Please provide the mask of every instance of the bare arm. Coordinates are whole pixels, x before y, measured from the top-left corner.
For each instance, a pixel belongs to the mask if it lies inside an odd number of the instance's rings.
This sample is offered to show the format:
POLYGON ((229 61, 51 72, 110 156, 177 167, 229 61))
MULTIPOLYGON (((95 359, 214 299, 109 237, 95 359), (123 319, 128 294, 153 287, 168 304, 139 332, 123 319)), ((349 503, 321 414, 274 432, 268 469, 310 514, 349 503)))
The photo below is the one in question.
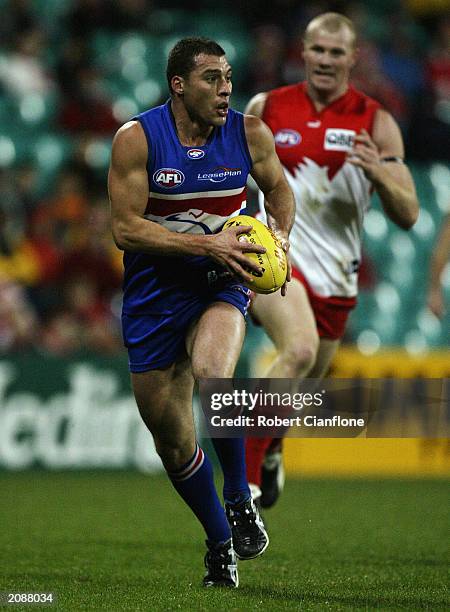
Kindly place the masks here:
MULTIPOLYGON (((268 94, 265 91, 254 96, 249 102, 246 108, 245 113, 249 115, 253 115, 260 118, 262 117, 264 109, 268 94)), ((270 203, 266 199, 265 204, 266 212, 268 217, 269 226, 273 229, 277 227, 277 222, 275 218, 271 215, 269 211, 270 207, 270 203)), ((265 193, 262 188, 258 182, 258 185, 263 192, 265 193)), ((294 208, 293 215, 295 211, 295 201, 294 203, 294 208)), ((293 217, 292 220, 293 223, 293 217)), ((292 222, 291 225, 292 228, 292 222)))
POLYGON ((381 200, 385 212, 390 219, 400 227, 404 229, 410 229, 417 220, 419 212, 419 205, 413 180, 408 167, 402 162, 404 155, 404 146, 400 130, 397 124, 390 114, 383 110, 380 110, 376 113, 372 138, 364 129, 356 136, 354 149, 347 159, 354 165, 362 168, 366 176, 372 183, 381 200))
POLYGON ((250 116, 245 116, 245 127, 248 144, 253 163, 251 174, 259 187, 264 194, 266 211, 273 221, 277 232, 287 239, 293 224, 295 207, 293 195, 285 177, 281 164, 276 153, 272 134, 269 129, 260 119, 250 116))
POLYGON ((149 195, 149 188, 146 168, 147 158, 147 145, 145 136, 141 126, 138 122, 129 122, 119 129, 114 139, 112 148, 111 161, 108 178, 108 187, 110 199, 112 219, 112 232, 117 246, 123 250, 156 253, 160 255, 181 255, 185 254, 200 255, 206 255, 206 243, 198 236, 185 236, 169 231, 165 228, 144 218, 149 195))
MULTIPOLYGON (((281 164, 276 153, 272 134, 269 129, 259 118, 247 114, 244 121, 247 140, 253 163, 251 174, 259 187, 264 194, 266 210, 270 227, 278 236, 285 251, 289 250, 289 236, 294 220, 295 204, 293 195, 285 177, 281 164)), ((290 280, 290 270, 287 278, 290 280)), ((287 289, 284 287, 282 293, 287 289)))
POLYGON ((116 243, 122 250, 151 253, 166 256, 198 255, 211 257, 230 271, 248 281, 252 281, 253 277, 243 269, 242 264, 258 272, 260 268, 245 257, 244 252, 260 252, 265 250, 260 247, 244 241, 240 242, 236 239, 237 235, 250 229, 245 227, 231 228, 210 236, 183 234, 170 231, 158 224, 144 218, 149 195, 149 188, 146 168, 148 151, 145 135, 141 126, 137 121, 127 123, 118 130, 113 142, 108 181, 112 220, 112 232, 116 243))
POLYGON ((430 265, 430 280, 427 301, 429 307, 436 316, 442 317, 445 311, 441 280, 442 273, 449 259, 450 253, 450 213, 445 219, 432 253, 430 265))

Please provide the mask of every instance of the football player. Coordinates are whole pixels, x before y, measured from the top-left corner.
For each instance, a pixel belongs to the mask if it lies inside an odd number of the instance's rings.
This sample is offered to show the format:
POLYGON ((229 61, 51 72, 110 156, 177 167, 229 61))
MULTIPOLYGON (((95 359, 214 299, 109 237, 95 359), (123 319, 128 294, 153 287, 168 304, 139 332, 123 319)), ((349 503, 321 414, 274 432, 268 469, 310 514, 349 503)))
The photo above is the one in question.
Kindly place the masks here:
MULTIPOLYGON (((286 299, 280 300, 279 295, 255 295, 250 312, 263 325, 279 353, 265 376, 275 378, 320 378, 324 376, 344 334, 347 318, 356 304, 358 271, 361 258, 361 240, 364 216, 374 190, 379 196, 385 213, 395 224, 406 230, 412 227, 418 216, 419 207, 413 180, 404 159, 404 148, 400 130, 394 119, 379 103, 353 88, 349 82, 351 70, 357 60, 358 53, 355 28, 349 19, 339 13, 324 13, 312 20, 305 29, 303 54, 306 78, 304 82, 257 94, 248 104, 246 112, 262 118, 274 134, 277 152, 296 200, 295 222, 290 239, 290 255, 292 266, 292 279, 286 299)), ((284 482, 280 439, 248 438, 246 451, 249 481, 255 498, 260 498, 262 507, 269 507, 275 503, 284 482)))
POLYGON ((119 129, 113 143, 109 180, 113 236, 124 253, 123 337, 128 351, 132 386, 141 416, 154 438, 156 449, 173 485, 206 530, 207 543, 205 586, 238 586, 235 555, 246 560, 260 555, 268 546, 268 536, 250 494, 246 477, 244 440, 238 438, 212 440, 224 473, 225 512, 215 490, 211 463, 196 440, 192 409, 194 383, 202 378, 231 378, 242 346, 249 292, 239 281, 253 279, 247 269, 259 274, 261 268, 246 257, 247 252, 264 252, 264 247, 237 240, 238 235, 252 228, 241 226, 219 231, 227 219, 245 209, 247 176, 250 172, 265 195, 267 210, 273 220, 272 227, 286 251, 293 218, 294 200, 276 154, 272 134, 259 118, 238 113, 229 106, 232 87, 231 67, 222 48, 212 40, 189 37, 176 43, 168 58, 167 77, 171 98, 163 105, 142 113, 119 129))

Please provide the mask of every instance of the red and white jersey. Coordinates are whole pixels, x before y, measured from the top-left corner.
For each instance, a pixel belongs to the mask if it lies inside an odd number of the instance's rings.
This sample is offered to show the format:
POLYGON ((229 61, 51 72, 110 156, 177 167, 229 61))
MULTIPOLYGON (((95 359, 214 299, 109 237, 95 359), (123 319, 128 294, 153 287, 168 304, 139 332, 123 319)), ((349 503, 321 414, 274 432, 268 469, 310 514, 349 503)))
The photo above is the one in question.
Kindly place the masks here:
MULTIPOLYGON (((370 205, 371 185, 364 175, 363 171, 346 161, 346 155, 352 148, 355 135, 364 127, 371 135, 375 113, 381 107, 376 101, 350 87, 344 95, 318 113, 306 91, 305 83, 275 89, 268 94, 262 118, 274 134, 277 152, 296 200, 296 212, 294 225, 290 237, 290 255, 294 266, 301 271, 314 291, 321 296, 355 296, 357 292, 357 273, 361 257, 361 239, 364 214, 370 205)), ((260 193, 261 206, 264 199, 260 193)))

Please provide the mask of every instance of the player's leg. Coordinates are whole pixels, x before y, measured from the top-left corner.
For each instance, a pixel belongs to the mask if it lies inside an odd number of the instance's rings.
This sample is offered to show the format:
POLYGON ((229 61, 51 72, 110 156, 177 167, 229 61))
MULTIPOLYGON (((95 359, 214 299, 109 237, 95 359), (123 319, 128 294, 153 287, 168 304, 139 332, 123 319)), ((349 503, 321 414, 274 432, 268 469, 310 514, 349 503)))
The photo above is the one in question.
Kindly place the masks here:
POLYGON ((161 458, 165 469, 169 472, 179 469, 193 454, 195 447, 195 436, 191 405, 194 383, 188 360, 185 358, 163 369, 157 369, 136 373, 131 373, 131 380, 135 398, 142 418, 147 427, 153 435, 156 449, 161 458))
POLYGON ((245 320, 240 311, 233 305, 227 302, 217 301, 208 306, 197 321, 191 326, 186 339, 186 348, 191 360, 193 374, 195 379, 204 378, 232 378, 241 350, 245 333, 245 320))
MULTIPOLYGON (((232 390, 231 381, 242 346, 245 333, 245 320, 239 309, 230 303, 219 301, 211 304, 205 311, 187 336, 187 350, 190 355, 194 377, 198 380, 208 378, 230 379, 230 390, 232 390)), ((224 473, 224 499, 228 517, 232 530, 234 547, 239 558, 250 559, 263 553, 268 544, 268 538, 258 512, 253 503, 247 481, 246 474, 244 442, 242 438, 214 438, 213 443, 224 473)))
POLYGON ((270 378, 299 378, 307 375, 315 362, 319 345, 319 338, 314 317, 305 288, 297 279, 293 278, 289 284, 287 293, 284 297, 278 292, 267 295, 256 295, 251 306, 251 313, 259 321, 274 344, 277 351, 277 356, 263 377, 270 378))
POLYGON ((231 532, 222 506, 215 489, 212 466, 208 458, 197 444, 192 411, 192 397, 194 381, 189 360, 185 358, 164 369, 154 370, 131 374, 133 389, 141 416, 154 438, 156 449, 175 488, 197 517, 206 531, 208 550, 207 557, 209 565, 208 573, 204 580, 206 586, 220 585, 237 586, 238 582, 234 553, 231 544, 231 532))
POLYGON ((317 355, 316 360, 312 368, 308 373, 308 378, 313 378, 320 379, 326 376, 340 343, 340 339, 333 340, 326 338, 321 338, 317 355))
MULTIPOLYGON (((270 508, 275 504, 284 487, 285 476, 282 455, 283 438, 275 438, 271 440, 263 458, 261 473, 261 496, 260 500, 262 508, 270 508)), ((334 340, 321 338, 315 364, 308 374, 309 378, 321 379, 327 374, 332 360, 338 348, 340 340, 334 340)))
MULTIPOLYGON (((235 367, 240 354, 245 333, 245 321, 240 311, 231 304, 223 302, 215 302, 205 311, 188 335, 187 349, 191 359, 194 376, 197 380, 211 378, 230 379, 230 391, 232 391, 231 379, 234 373, 235 367)), ((249 498, 249 490, 246 477, 245 460, 245 452, 243 442, 240 438, 213 438, 212 441, 218 456, 224 475, 224 498, 227 503, 238 503, 249 498)))
MULTIPOLYGON (((252 303, 251 310, 252 315, 261 323, 274 344, 277 351, 277 356, 264 376, 270 378, 298 378, 306 376, 314 364, 319 344, 319 338, 314 317, 305 288, 297 279, 293 278, 288 287, 287 295, 283 297, 279 292, 269 295, 257 295, 252 303)), ((262 469, 267 450, 273 442, 272 437, 258 438, 254 437, 246 439, 246 451, 247 473, 253 496, 256 500, 261 496, 262 476, 262 469)), ((277 487, 282 486, 281 456, 280 451, 275 450, 272 458, 268 458, 269 462, 281 468, 276 473, 277 487)), ((270 476, 274 478, 275 472, 271 470, 270 476)))

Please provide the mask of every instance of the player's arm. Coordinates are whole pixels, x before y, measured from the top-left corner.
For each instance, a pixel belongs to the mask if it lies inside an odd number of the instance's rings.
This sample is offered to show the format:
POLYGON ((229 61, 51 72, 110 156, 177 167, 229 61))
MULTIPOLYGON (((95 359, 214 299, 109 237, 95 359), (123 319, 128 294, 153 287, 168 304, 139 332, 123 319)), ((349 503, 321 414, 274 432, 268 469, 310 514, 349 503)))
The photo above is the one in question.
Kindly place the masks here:
MULTIPOLYGON (((250 115, 246 115, 244 121, 246 136, 253 163, 251 174, 264 195, 265 201, 265 206, 270 227, 278 236, 286 253, 289 247, 289 234, 293 225, 295 208, 294 197, 285 177, 281 164, 275 150, 274 139, 268 127, 257 117, 250 115)), ((290 281, 290 269, 287 276, 290 281)), ((282 292, 284 295, 286 287, 284 287, 282 292)))
POLYGON ((427 298, 427 302, 430 309, 437 317, 442 317, 445 311, 441 280, 442 273, 449 259, 450 251, 450 213, 445 219, 432 253, 430 264, 430 280, 427 298))
MULTIPOLYGON (((267 92, 263 92, 255 95, 249 102, 244 112, 249 115, 253 115, 260 118, 262 117, 268 94, 267 92)), ((273 217, 269 216, 269 212, 270 204, 266 200, 265 205, 266 211, 268 215, 268 221, 269 225, 273 230, 276 226, 276 221, 273 217)))
POLYGON ((160 225, 144 218, 149 196, 149 189, 146 165, 148 153, 147 141, 141 125, 136 120, 127 123, 118 130, 113 142, 108 180, 108 186, 111 209, 113 237, 118 247, 123 250, 148 253, 169 256, 196 255, 212 257, 231 272, 250 282, 254 278, 242 268, 242 264, 259 272, 259 267, 245 257, 244 252, 264 252, 264 248, 244 241, 240 242, 236 239, 237 235, 251 229, 247 227, 232 228, 211 236, 184 234, 172 232, 160 225))
POLYGON ((419 212, 419 205, 413 180, 410 172, 404 161, 404 147, 400 129, 391 115, 382 109, 377 111, 375 118, 372 137, 363 129, 355 138, 354 150, 348 155, 348 161, 354 165, 362 168, 366 176, 372 183, 381 200, 385 212, 390 219, 400 227, 404 229, 410 229, 417 220, 419 212))
POLYGON ((295 207, 294 198, 286 179, 280 162, 275 150, 273 136, 268 127, 259 118, 249 115, 245 115, 245 129, 247 141, 253 164, 251 174, 264 195, 266 212, 271 221, 270 225, 282 239, 287 241, 293 224, 295 207))

